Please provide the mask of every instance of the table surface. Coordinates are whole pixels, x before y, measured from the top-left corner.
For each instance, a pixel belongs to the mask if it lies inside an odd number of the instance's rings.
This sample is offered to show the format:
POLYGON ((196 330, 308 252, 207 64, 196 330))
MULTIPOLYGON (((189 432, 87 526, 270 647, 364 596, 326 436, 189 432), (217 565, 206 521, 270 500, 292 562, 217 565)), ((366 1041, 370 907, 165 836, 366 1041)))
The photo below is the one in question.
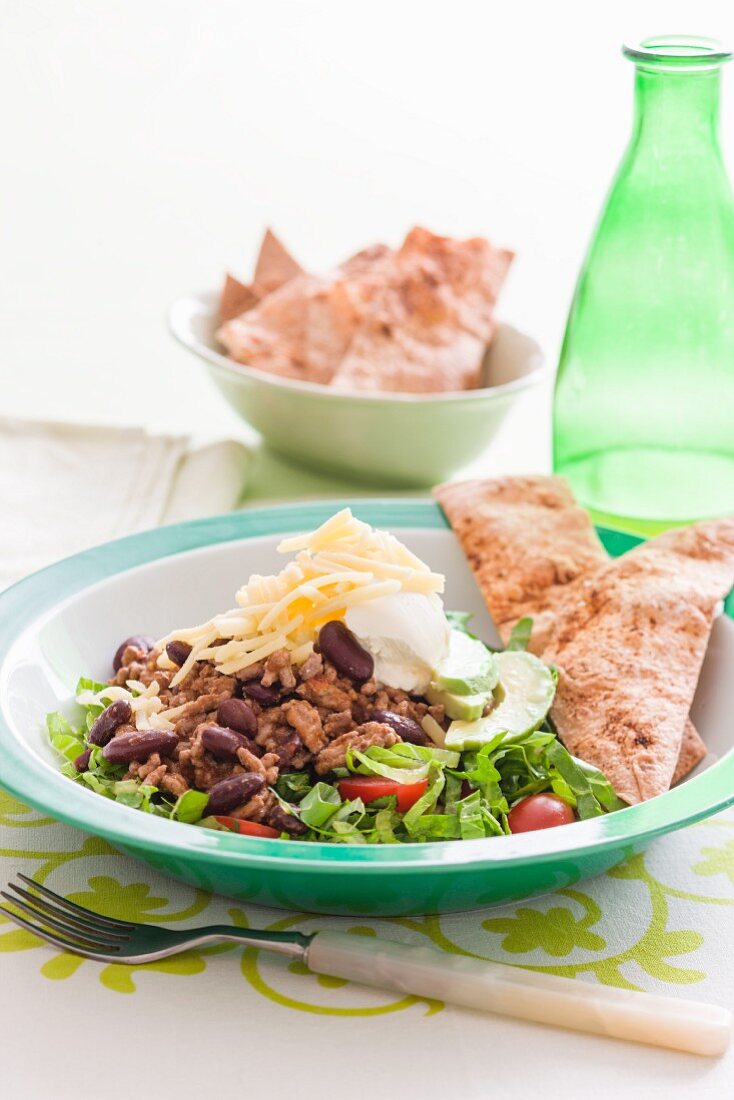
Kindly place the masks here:
MULTIPOLYGON (((369 241, 396 243, 413 223, 456 235, 484 234, 518 253, 501 300, 501 316, 537 337, 553 364, 582 253, 630 128, 632 70, 617 49, 640 6, 625 0, 606 13, 576 1, 559 10, 522 0, 498 12, 491 5, 372 2, 367 14, 340 2, 136 0, 115 7, 58 0, 22 5, 5 1, 0 46, 0 192, 3 198, 0 323, 5 415, 136 425, 203 438, 249 437, 195 362, 167 336, 165 306, 181 292, 217 286, 224 268, 246 277, 264 226, 271 223, 306 267, 327 267, 369 241)), ((554 1096, 593 1085, 595 1096, 723 1097, 734 1074, 732 1056, 714 1063, 457 1012, 426 1012, 425 1004, 387 1013, 378 997, 366 996, 356 1016, 292 1010, 281 1002, 304 977, 291 975, 274 998, 229 955, 206 960, 195 977, 139 974, 136 994, 124 996, 125 980, 84 968, 60 974, 41 950, 3 953, 4 995, 0 1000, 3 1095, 12 1100, 129 1096, 129 1055, 120 1070, 100 1051, 140 1051, 133 1073, 181 1098, 257 1084, 271 1097, 315 1096, 338 1082, 354 1096, 486 1097, 512 1088, 554 1096)), ((583 887, 591 902, 568 896, 530 904, 552 927, 587 924, 623 954, 642 905, 661 959, 679 950, 689 982, 646 975, 632 959, 625 976, 646 986, 730 1001, 734 850, 722 841, 733 820, 659 844, 650 869, 583 887), (665 877, 684 855, 682 878, 665 877)), ((79 852, 80 834, 37 823, 5 806, 6 818, 31 826, 3 830, 8 869, 36 870, 44 842, 94 878, 109 876, 144 893, 167 890, 165 913, 195 913, 196 899, 117 856, 79 852)), ((470 471, 487 475, 549 468, 549 386, 543 386, 519 399, 495 443, 470 471)), ((263 454, 251 482, 248 500, 319 495, 347 488, 263 454)), ((448 918, 450 933, 471 950, 513 960, 512 944, 481 921, 531 920, 512 907, 498 916, 448 918)), ((649 30, 690 28, 688 5, 655 0, 645 6, 649 30)), ((734 38, 731 5, 704 1, 696 6, 701 32, 734 38)), ((337 1008, 354 1005, 353 994, 312 986, 301 998, 337 1008)), ((541 938, 520 962, 563 964, 563 948, 541 938)), ((284 975, 266 963, 267 980, 275 985, 284 975)), ((725 148, 730 154, 734 128, 724 125, 725 148)), ((731 88, 724 97, 724 122, 731 116, 731 88)), ((567 950, 594 952, 590 940, 567 950)))

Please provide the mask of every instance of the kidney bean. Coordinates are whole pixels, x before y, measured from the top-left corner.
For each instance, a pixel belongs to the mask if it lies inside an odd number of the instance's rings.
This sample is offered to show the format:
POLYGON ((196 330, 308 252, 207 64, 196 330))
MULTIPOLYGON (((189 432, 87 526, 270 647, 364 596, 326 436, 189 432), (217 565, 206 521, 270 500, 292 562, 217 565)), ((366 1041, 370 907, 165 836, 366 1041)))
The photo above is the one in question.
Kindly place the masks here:
POLYGON ((274 749, 279 761, 279 767, 284 768, 290 765, 295 755, 304 747, 300 737, 294 729, 281 743, 277 745, 274 749))
POLYGON ((308 826, 296 816, 284 810, 282 806, 276 805, 270 812, 267 819, 268 824, 282 832, 286 832, 292 836, 302 835, 308 832, 308 826))
POLYGON ((412 718, 387 710, 377 709, 371 712, 370 720, 387 725, 397 733, 403 741, 418 745, 424 745, 431 744, 430 740, 423 730, 419 723, 412 718))
POLYGON ((73 762, 73 765, 77 772, 81 773, 87 770, 91 754, 91 750, 87 749, 80 754, 73 762))
POLYGON ((320 651, 334 666, 339 673, 357 682, 365 681, 371 678, 374 670, 374 662, 372 656, 363 648, 349 629, 339 620, 326 623, 319 632, 318 642, 320 651))
POLYGON ((266 687, 256 680, 244 681, 241 686, 243 694, 256 701, 262 706, 270 707, 275 705, 279 702, 280 695, 279 691, 273 687, 266 687))
POLYGON ((170 642, 166 646, 166 654, 173 663, 179 667, 183 665, 190 654, 192 647, 184 642, 175 640, 170 642))
POLYGON ((253 737, 257 733, 258 725, 256 714, 246 701, 234 698, 229 698, 220 703, 217 712, 217 721, 219 725, 253 737))
POLYGON ((119 735, 106 744, 103 750, 103 755, 110 763, 123 763, 127 764, 133 761, 144 762, 154 753, 166 754, 171 752, 178 742, 176 734, 170 731, 152 730, 138 730, 119 735))
POLYGON ((143 651, 147 654, 155 647, 155 641, 152 637, 145 635, 134 635, 125 639, 116 650, 113 660, 113 671, 118 672, 122 666, 122 659, 125 651, 128 646, 133 646, 143 651))
POLYGON ((243 772, 230 777, 214 785, 210 790, 208 802, 205 809, 205 815, 219 815, 226 814, 231 810, 245 803, 265 785, 264 777, 254 773, 243 772))
POLYGON ((105 745, 109 742, 117 728, 121 725, 130 721, 132 714, 130 704, 125 700, 121 699, 113 703, 104 710, 93 723, 88 736, 88 742, 95 745, 105 745))
POLYGON ((258 757, 262 754, 262 750, 246 735, 232 729, 220 726, 212 725, 201 731, 201 742, 205 748, 220 759, 229 759, 236 758, 238 748, 245 748, 258 757))

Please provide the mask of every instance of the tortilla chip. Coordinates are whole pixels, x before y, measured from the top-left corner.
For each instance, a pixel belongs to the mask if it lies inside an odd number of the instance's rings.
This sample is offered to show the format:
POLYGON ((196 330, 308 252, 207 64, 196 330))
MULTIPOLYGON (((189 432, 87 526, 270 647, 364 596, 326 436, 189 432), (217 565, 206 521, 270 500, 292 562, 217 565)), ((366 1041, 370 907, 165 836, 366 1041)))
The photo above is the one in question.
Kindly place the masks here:
MULTIPOLYGON (((610 562, 586 512, 578 506, 568 483, 562 478, 537 476, 461 482, 440 486, 434 491, 462 545, 502 640, 506 642, 517 620, 528 615, 534 620, 529 649, 541 656, 549 643, 558 610, 573 586, 610 562)), ((706 747, 689 719, 685 724, 674 781, 680 781, 706 754, 706 747)))
POLYGON ((558 612, 553 636, 542 657, 561 671, 551 715, 560 738, 572 753, 596 765, 607 775, 620 797, 633 804, 667 791, 676 769, 686 721, 707 646, 716 606, 734 584, 734 518, 712 521, 665 534, 639 546, 572 587, 558 612))
POLYGON ((269 228, 265 232, 257 261, 253 282, 253 288, 260 299, 277 290, 298 275, 303 274, 303 269, 269 228))
POLYGON ((357 314, 351 307, 347 293, 338 280, 303 274, 292 279, 279 290, 265 297, 256 308, 222 326, 216 334, 231 358, 246 365, 282 377, 325 384, 330 382, 354 330, 357 314))
POLYGON ((707 748, 690 719, 688 719, 684 729, 681 746, 675 770, 671 782, 671 786, 675 785, 687 776, 707 755, 707 748))
POLYGON ((364 313, 348 352, 332 380, 334 385, 344 389, 407 393, 454 392, 480 387, 483 358, 496 327, 492 312, 513 253, 495 248, 480 237, 463 241, 437 235, 417 226, 408 234, 400 249, 390 255, 379 249, 373 255, 361 254, 349 261, 353 270, 360 271, 365 282, 364 313))
POLYGON ((504 643, 518 619, 527 616, 533 617, 532 651, 541 654, 547 643, 553 623, 553 612, 569 584, 605 565, 608 557, 587 514, 577 503, 567 482, 559 477, 530 476, 456 482, 440 486, 433 492, 443 508, 472 568, 490 614, 504 643))
POLYGON ((226 273, 224 285, 221 292, 219 308, 220 321, 225 322, 240 315, 256 306, 260 299, 252 288, 242 283, 229 274, 226 273))
POLYGON ((392 253, 392 249, 382 243, 378 243, 361 250, 349 258, 340 265, 340 271, 351 276, 361 276, 373 272, 378 264, 392 253))
MULTIPOLYGON (((265 236, 250 291, 262 301, 246 313, 227 309, 217 337, 235 361, 281 376, 356 390, 427 393, 478 388, 486 349, 496 327, 492 309, 513 254, 496 248, 483 239, 455 240, 415 227, 396 252, 380 244, 357 253, 326 278, 306 275, 269 229, 265 236)), ((248 290, 238 283, 239 295, 248 290)))

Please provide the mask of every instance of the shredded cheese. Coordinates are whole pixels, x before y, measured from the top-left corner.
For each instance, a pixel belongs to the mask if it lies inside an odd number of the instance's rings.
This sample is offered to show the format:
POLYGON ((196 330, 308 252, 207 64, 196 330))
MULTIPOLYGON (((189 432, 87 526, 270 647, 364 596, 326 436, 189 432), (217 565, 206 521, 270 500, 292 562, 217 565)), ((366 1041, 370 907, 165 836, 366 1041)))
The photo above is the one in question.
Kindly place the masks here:
MULTIPOLYGON (((286 648, 297 666, 311 655, 318 630, 328 620, 343 619, 347 609, 400 591, 434 594, 443 592, 444 577, 434 572, 391 534, 373 529, 344 508, 314 531, 282 540, 277 551, 297 555, 277 574, 266 577, 255 575, 236 593, 236 606, 201 625, 172 631, 157 643, 161 651, 156 664, 161 670, 173 671, 177 667, 166 655, 165 644, 175 640, 187 643, 192 651, 170 681, 173 688, 185 678, 197 661, 211 661, 221 674, 232 675, 259 663, 278 650, 286 648)), ((128 702, 136 729, 172 731, 186 704, 164 709, 157 680, 148 685, 130 679, 125 686, 111 684, 98 692, 87 690, 76 696, 79 704, 107 706, 121 698, 128 702)))
POLYGON ((199 626, 172 631, 160 640, 159 667, 171 670, 173 666, 165 655, 165 644, 176 639, 192 646, 190 655, 171 680, 172 687, 183 680, 198 659, 211 661, 222 674, 233 674, 254 665, 282 647, 290 651, 297 664, 311 653, 317 630, 328 620, 343 618, 348 608, 400 591, 430 594, 443 592, 444 576, 433 572, 390 533, 377 530, 353 516, 350 509, 342 509, 314 531, 282 540, 278 547, 280 553, 296 555, 278 574, 266 577, 255 575, 236 594, 236 607, 199 626))

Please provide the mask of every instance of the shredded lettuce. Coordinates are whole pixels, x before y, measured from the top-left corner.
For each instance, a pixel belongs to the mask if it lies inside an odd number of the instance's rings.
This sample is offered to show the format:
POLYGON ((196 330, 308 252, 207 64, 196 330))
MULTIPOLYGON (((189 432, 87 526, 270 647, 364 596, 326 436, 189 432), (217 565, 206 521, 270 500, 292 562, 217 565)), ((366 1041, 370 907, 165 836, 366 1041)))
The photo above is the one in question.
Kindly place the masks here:
POLYGON ((85 747, 83 739, 79 731, 75 730, 60 712, 47 714, 46 723, 52 746, 67 761, 71 763, 84 751, 85 747))
POLYGON ((276 792, 283 802, 300 802, 311 788, 311 778, 307 772, 281 773, 275 785, 276 792))
MULTIPOLYGON (((304 822, 309 831, 300 839, 345 844, 388 844, 480 839, 509 833, 508 816, 512 807, 528 795, 551 791, 568 802, 582 820, 624 807, 610 783, 598 769, 568 754, 547 719, 538 729, 520 734, 501 732, 477 750, 458 752, 431 745, 414 745, 406 742, 347 751, 345 766, 335 769, 324 781, 308 770, 281 773, 272 791, 283 808, 304 822), (397 812, 397 795, 387 795, 366 805, 361 798, 342 799, 337 784, 339 779, 354 775, 377 776, 403 785, 426 781, 426 790, 405 813, 397 812)), ((136 777, 126 778, 127 766, 106 761, 101 747, 88 744, 88 731, 104 708, 103 703, 77 708, 78 718, 69 719, 59 712, 47 715, 49 741, 62 759, 62 773, 104 797, 133 809, 207 828, 230 831, 210 815, 204 817, 209 793, 191 789, 178 798, 136 777), (86 750, 90 750, 86 770, 78 774, 73 762, 86 750)), ((517 622, 507 646, 510 651, 527 649, 533 624, 528 617, 517 622)), ((452 627, 471 635, 468 626, 471 616, 463 612, 447 612, 452 627)), ((77 684, 77 692, 102 693, 109 686, 84 677, 77 684)))
POLYGON ((311 828, 319 829, 325 825, 341 806, 342 801, 337 788, 323 782, 317 782, 303 799, 299 807, 299 815, 302 821, 311 828))
POLYGON ((171 811, 171 818, 186 823, 194 823, 200 820, 206 807, 209 798, 209 794, 191 789, 180 796, 176 801, 171 811))
POLYGON ((376 775, 403 784, 412 784, 427 778, 429 773, 430 763, 426 762, 412 768, 409 761, 377 746, 372 746, 366 754, 358 750, 347 751, 347 765, 353 773, 364 775, 376 775), (387 755, 391 763, 383 763, 383 755, 387 755))
POLYGON ((528 617, 519 619, 512 629, 506 648, 509 651, 527 650, 531 636, 533 624, 532 618, 528 617))

